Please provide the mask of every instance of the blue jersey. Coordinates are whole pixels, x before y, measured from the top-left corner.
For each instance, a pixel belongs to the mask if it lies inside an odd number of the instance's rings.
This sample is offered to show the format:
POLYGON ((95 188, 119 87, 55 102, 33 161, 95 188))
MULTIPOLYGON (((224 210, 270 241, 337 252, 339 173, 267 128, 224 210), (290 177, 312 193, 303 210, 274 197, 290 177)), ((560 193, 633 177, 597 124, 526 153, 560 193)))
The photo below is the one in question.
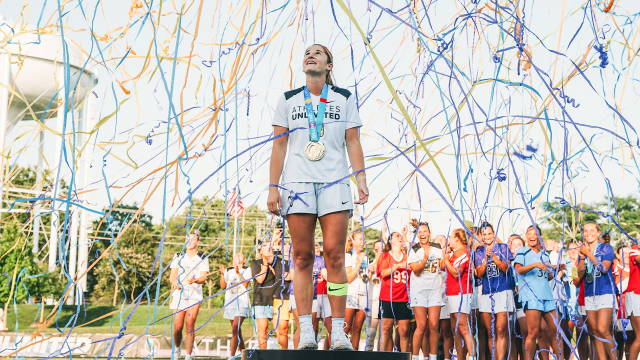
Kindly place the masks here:
MULTIPOLYGON (((554 300, 548 280, 548 273, 550 272, 537 268, 535 268, 524 274, 521 274, 518 279, 519 289, 519 298, 522 302, 531 301, 554 300)), ((550 259, 546 252, 541 250, 537 252, 527 246, 519 248, 515 255, 514 264, 518 264, 525 266, 540 262, 542 262, 550 266, 550 259)))
POLYGON ((590 261, 589 258, 585 258, 587 272, 585 275, 585 296, 591 296, 611 294, 617 293, 618 290, 614 283, 613 270, 614 249, 610 244, 598 243, 594 256, 596 257, 597 263, 595 264, 590 261), (600 266, 596 265, 604 261, 610 261, 612 263, 607 272, 602 272, 600 266), (593 281, 589 282, 589 278, 593 279, 593 281))
MULTIPOLYGON (((513 282, 508 269, 506 274, 497 267, 492 257, 487 258, 486 256, 485 247, 480 247, 475 251, 474 262, 476 267, 480 266, 486 257, 486 268, 484 276, 482 278, 483 294, 488 294, 495 293, 507 290, 513 290, 513 282)), ((493 253, 502 261, 510 263, 514 258, 510 250, 506 244, 494 243, 493 248, 493 253)))

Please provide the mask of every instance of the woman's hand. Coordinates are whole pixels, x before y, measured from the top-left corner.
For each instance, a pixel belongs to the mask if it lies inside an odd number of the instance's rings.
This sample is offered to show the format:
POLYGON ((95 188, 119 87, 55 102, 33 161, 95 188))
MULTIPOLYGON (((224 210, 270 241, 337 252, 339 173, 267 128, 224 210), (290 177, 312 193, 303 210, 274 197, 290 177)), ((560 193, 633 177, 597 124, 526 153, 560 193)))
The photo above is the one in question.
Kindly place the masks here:
POLYGON ((544 271, 549 271, 553 268, 541 262, 538 262, 533 264, 535 268, 538 268, 544 271))
POLYGON ((360 179, 362 180, 358 180, 358 193, 359 199, 354 203, 359 204, 364 204, 368 201, 369 193, 368 188, 366 183, 366 179, 360 179))
POLYGON ((277 216, 280 216, 281 204, 282 204, 281 199, 281 197, 277 187, 273 186, 269 186, 269 192, 267 202, 267 206, 269 211, 273 214, 277 216))
POLYGON ((224 276, 225 272, 226 271, 224 266, 223 265, 219 265, 219 269, 220 273, 224 276))

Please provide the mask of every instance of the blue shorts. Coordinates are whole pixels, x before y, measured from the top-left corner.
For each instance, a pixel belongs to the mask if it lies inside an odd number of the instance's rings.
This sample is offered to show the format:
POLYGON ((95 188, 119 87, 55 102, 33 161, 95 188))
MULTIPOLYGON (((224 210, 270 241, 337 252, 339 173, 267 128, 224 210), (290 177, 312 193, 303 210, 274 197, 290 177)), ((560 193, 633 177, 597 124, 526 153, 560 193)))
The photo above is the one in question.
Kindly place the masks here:
POLYGON ((349 211, 349 217, 351 217, 353 209, 353 205, 350 184, 346 182, 329 185, 326 183, 288 183, 281 186, 286 190, 281 190, 282 207, 281 212, 282 215, 306 213, 304 214, 315 214, 319 217, 332 213, 342 211, 349 211))
POLYGON ((252 318, 255 319, 262 319, 266 318, 271 319, 273 318, 273 306, 271 305, 257 305, 252 307, 252 318))
POLYGON ((536 310, 540 311, 544 313, 549 312, 556 310, 555 304, 555 300, 533 300, 529 301, 523 301, 523 307, 525 312, 528 310, 536 310))

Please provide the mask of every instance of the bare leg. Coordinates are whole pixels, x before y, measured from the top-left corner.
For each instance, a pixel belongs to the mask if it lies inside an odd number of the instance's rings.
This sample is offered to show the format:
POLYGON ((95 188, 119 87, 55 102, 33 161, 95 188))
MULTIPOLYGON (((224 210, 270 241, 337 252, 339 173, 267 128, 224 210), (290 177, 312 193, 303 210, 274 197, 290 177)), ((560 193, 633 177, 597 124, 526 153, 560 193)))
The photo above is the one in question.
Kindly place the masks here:
POLYGON ((299 342, 300 338, 300 325, 297 308, 296 309, 292 309, 292 313, 294 317, 296 328, 294 332, 293 341, 294 349, 297 349, 298 347, 299 342))
POLYGON ((420 349, 422 345, 423 354, 426 358, 430 352, 430 343, 426 341, 425 336, 427 329, 427 308, 423 307, 412 307, 415 316, 416 322, 416 329, 413 336, 413 340, 412 355, 419 355, 420 349))
POLYGON ((331 317, 325 317, 323 320, 323 326, 326 328, 327 332, 324 343, 324 349, 327 350, 330 348, 331 339, 332 323, 331 317))
POLYGON ((269 323, 269 319, 267 318, 264 318, 260 319, 256 319, 257 326, 258 330, 258 339, 259 343, 258 345, 260 349, 266 349, 267 347, 267 339, 269 323))
POLYGON ((450 319, 441 319, 440 322, 440 331, 442 335, 443 339, 443 344, 445 359, 451 359, 452 356, 451 351, 452 350, 454 341, 453 336, 451 329, 451 323, 450 319))
POLYGON ((313 311, 312 316, 312 322, 316 340, 318 339, 319 325, 319 320, 321 320, 317 317, 317 313, 313 311))
POLYGON ((195 324, 196 320, 199 310, 200 304, 197 304, 193 306, 186 310, 187 315, 186 320, 187 331, 186 336, 186 346, 187 354, 192 354, 193 345, 195 340, 195 324))
POLYGON ((548 352, 551 348, 550 343, 551 345, 551 336, 549 328, 547 326, 546 322, 541 322, 540 326, 541 330, 540 335, 538 339, 538 349, 541 350, 538 355, 544 360, 549 360, 549 354, 548 352))
POLYGON ((527 325, 526 317, 522 317, 518 319, 517 319, 519 327, 521 339, 518 339, 517 343, 519 344, 521 349, 520 354, 521 359, 528 359, 528 353, 526 350, 526 345, 525 347, 526 340, 528 336, 528 323, 527 325))
MULTIPOLYGON (((629 337, 629 342, 631 342, 629 349, 629 355, 628 359, 638 359, 640 352, 640 314, 635 314, 635 312, 630 316, 630 320, 633 330, 633 334, 634 338, 632 341, 629 337)), ((631 332, 627 332, 628 337, 631 332)))
POLYGON ((351 331, 353 327, 353 323, 355 319, 357 310, 349 308, 345 308, 345 326, 344 330, 346 334, 350 334, 351 331))
POLYGON ((558 318, 557 314, 555 310, 543 314, 544 319, 551 334, 553 334, 551 344, 554 353, 558 357, 560 353, 559 348, 559 344, 558 339, 555 335, 558 331, 556 324, 555 326, 554 318, 558 318))
MULTIPOLYGON (((327 281, 332 283, 343 284, 347 284, 347 277, 345 265, 345 252, 348 222, 348 211, 342 211, 325 215, 319 218, 321 227, 323 234, 324 244, 323 248, 326 268, 327 268, 327 281)), ((332 317, 337 318, 345 318, 346 296, 336 296, 330 295, 328 296, 331 307, 332 317)), ((312 253, 315 248, 312 241, 311 246, 312 253)), ((315 221, 312 228, 315 229, 315 221)), ((308 281, 311 282, 311 276, 308 281)))
POLYGON ((583 324, 583 318, 579 317, 575 323, 578 352, 579 359, 589 359, 589 346, 588 335, 582 328, 583 324))
MULTIPOLYGON (((272 321, 274 328, 277 326, 277 337, 278 343, 282 349, 288 349, 288 327, 289 321, 281 319, 278 321, 275 317, 272 321)), ((288 315, 288 312, 285 313, 288 315)))
POLYGON ((429 344, 430 348, 428 353, 425 354, 425 358, 426 357, 431 354, 437 354, 438 350, 438 345, 440 334, 440 321, 439 319, 441 307, 435 306, 427 309, 428 315, 428 334, 429 344))
POLYGON ((400 350, 403 352, 409 352, 410 348, 410 320, 398 320, 398 333, 400 340, 400 350))
POLYGON ((382 348, 381 351, 388 351, 386 352, 392 351, 392 337, 394 326, 394 319, 382 318, 382 330, 380 335, 381 337, 382 348))
POLYGON ((379 324, 379 319, 375 318, 370 320, 369 326, 367 330, 366 344, 366 348, 365 351, 373 351, 375 346, 375 342, 377 331, 379 324))
POLYGON ((600 359, 603 360, 609 359, 612 360, 616 360, 615 356, 613 355, 612 351, 615 345, 613 339, 612 330, 613 312, 613 308, 604 308, 591 313, 597 317, 596 333, 599 338, 604 339, 610 341, 608 342, 596 340, 596 342, 601 344, 602 352, 599 351, 600 359))
POLYGON ((366 317, 366 313, 362 310, 358 310, 355 315, 351 330, 351 342, 353 347, 355 351, 358 351, 358 347, 360 342, 362 327, 366 317))
POLYGON ((487 335, 483 319, 480 315, 479 310, 475 309, 477 310, 472 310, 472 317, 478 323, 472 325, 472 330, 473 332, 477 331, 478 347, 479 345, 478 352, 479 352, 478 356, 478 360, 485 360, 486 358, 485 354, 486 354, 487 335))
POLYGON ((313 283, 312 278, 313 266, 315 259, 315 248, 314 241, 317 216, 314 214, 292 214, 287 216, 293 247, 294 276, 293 283, 296 305, 299 315, 309 315, 312 313, 313 296, 313 283))
POLYGON ((454 337, 459 359, 466 359, 466 354, 473 354, 475 349, 475 340, 470 329, 469 315, 464 313, 453 313, 451 316, 451 325, 454 330, 454 337))
POLYGON ((527 360, 534 360, 536 352, 536 339, 539 339, 540 335, 540 329, 542 314, 542 312, 537 310, 526 310, 526 318, 528 333, 525 343, 525 347, 527 354, 527 360))
POLYGON ((507 332, 508 312, 502 312, 497 314, 487 313, 481 313, 487 332, 489 343, 488 342, 493 359, 502 360, 505 358, 508 350, 508 334, 507 332), (495 324, 493 319, 495 315, 495 324))
POLYGON ((181 310, 183 311, 175 310, 174 309, 173 332, 174 344, 177 349, 181 346, 182 338, 182 334, 186 312, 187 311, 181 310))
POLYGON ((241 352, 245 348, 245 344, 243 338, 241 326, 245 318, 241 316, 235 316, 234 320, 230 320, 232 329, 231 350, 231 356, 234 356, 236 352, 236 349, 240 349, 241 352))

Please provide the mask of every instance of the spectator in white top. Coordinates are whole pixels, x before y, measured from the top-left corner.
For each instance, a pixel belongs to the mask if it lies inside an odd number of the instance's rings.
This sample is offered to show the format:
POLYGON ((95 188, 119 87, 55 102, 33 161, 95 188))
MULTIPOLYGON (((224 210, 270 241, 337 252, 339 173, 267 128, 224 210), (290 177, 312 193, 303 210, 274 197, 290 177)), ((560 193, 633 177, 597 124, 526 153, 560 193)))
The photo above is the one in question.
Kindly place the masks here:
POLYGON ((170 308, 174 311, 173 330, 174 345, 172 359, 176 360, 180 357, 183 327, 186 319, 186 347, 187 353, 184 360, 190 360, 195 338, 195 324, 200 305, 203 299, 202 285, 206 280, 209 270, 208 258, 203 258, 202 255, 197 253, 197 247, 199 243, 199 235, 198 232, 186 235, 185 254, 175 254, 170 266, 171 270, 170 279, 173 289, 172 297, 170 308))
POLYGON ((371 298, 368 298, 367 292, 367 288, 371 274, 368 269, 369 265, 369 260, 365 251, 365 240, 361 229, 352 231, 349 235, 349 240, 352 242, 353 250, 351 254, 347 253, 345 256, 345 264, 347 272, 347 278, 349 283, 345 316, 345 333, 352 335, 350 339, 354 350, 358 350, 358 345, 363 324, 367 315, 367 308, 370 312, 370 306, 371 298))
POLYGON ((227 268, 220 264, 219 269, 222 275, 220 281, 220 287, 228 289, 225 293, 225 306, 224 318, 230 320, 232 331, 231 347, 230 352, 231 358, 235 357, 236 349, 243 350, 245 346, 241 329, 242 324, 245 318, 249 317, 249 294, 247 290, 248 283, 248 279, 251 279, 251 268, 244 267, 245 261, 245 256, 241 253, 236 253, 233 257, 233 267, 227 268))

